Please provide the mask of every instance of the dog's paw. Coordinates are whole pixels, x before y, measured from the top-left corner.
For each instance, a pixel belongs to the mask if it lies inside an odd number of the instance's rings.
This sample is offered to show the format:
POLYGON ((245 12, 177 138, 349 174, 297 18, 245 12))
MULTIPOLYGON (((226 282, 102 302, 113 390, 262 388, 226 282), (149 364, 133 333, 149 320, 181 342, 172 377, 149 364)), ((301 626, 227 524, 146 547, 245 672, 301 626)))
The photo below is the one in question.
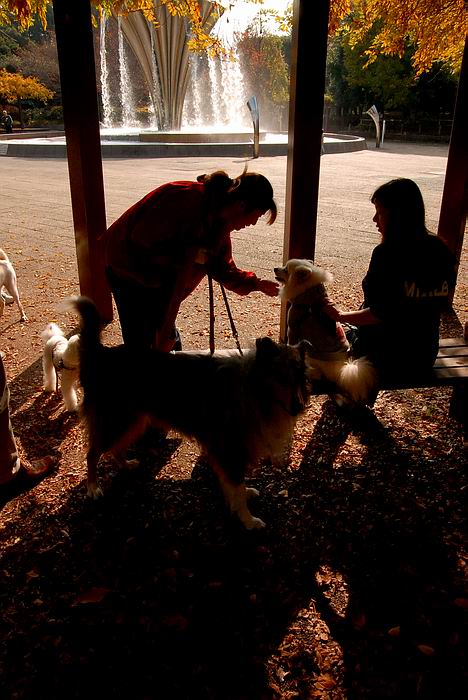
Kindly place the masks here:
POLYGON ((252 487, 246 487, 245 491, 247 500, 248 499, 254 497, 258 497, 260 494, 258 490, 252 487))
POLYGON ((95 483, 92 483, 87 485, 87 496, 96 500, 104 496, 102 489, 95 483))
POLYGON ((28 321, 28 317, 23 313, 20 317, 20 322, 24 322, 28 321))
POLYGON ((262 529, 266 527, 266 523, 258 517, 252 516, 250 518, 243 523, 247 530, 262 529))

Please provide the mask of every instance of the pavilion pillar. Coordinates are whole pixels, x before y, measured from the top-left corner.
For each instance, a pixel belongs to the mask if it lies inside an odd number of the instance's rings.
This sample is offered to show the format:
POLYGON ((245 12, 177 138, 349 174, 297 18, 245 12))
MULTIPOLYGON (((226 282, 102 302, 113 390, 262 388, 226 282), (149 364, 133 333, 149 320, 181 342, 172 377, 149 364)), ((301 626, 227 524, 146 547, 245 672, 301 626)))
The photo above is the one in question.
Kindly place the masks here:
POLYGON ((112 302, 104 271, 102 246, 98 239, 106 230, 105 203, 99 128, 99 119, 90 0, 53 0, 53 5, 62 94, 62 99, 73 216, 80 291, 94 301, 104 322, 112 321, 112 302))
MULTIPOLYGON (((284 263, 290 258, 305 258, 314 259, 317 218, 324 101, 329 12, 330 0, 315 2, 308 0, 294 0, 291 60, 288 145, 286 187, 285 223, 283 257, 284 263)), ((286 305, 282 304, 280 331, 281 340, 285 338, 286 320, 286 305)))
POLYGON ((438 229, 438 235, 445 241, 456 257, 457 269, 460 262, 468 209, 468 35, 465 39, 465 44, 453 120, 441 208, 438 229))

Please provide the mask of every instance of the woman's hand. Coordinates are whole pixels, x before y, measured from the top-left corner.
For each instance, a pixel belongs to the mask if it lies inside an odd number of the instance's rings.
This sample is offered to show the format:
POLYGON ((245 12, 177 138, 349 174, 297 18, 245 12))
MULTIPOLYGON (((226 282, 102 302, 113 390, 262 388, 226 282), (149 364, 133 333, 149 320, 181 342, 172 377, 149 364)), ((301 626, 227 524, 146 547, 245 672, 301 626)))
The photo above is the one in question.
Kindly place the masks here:
POLYGON ((257 289, 261 292, 268 296, 273 297, 278 296, 279 289, 279 285, 276 281, 268 280, 259 280, 257 289))
POLYGON ((324 310, 327 315, 333 320, 337 322, 341 321, 342 312, 334 306, 331 304, 324 306, 324 310))

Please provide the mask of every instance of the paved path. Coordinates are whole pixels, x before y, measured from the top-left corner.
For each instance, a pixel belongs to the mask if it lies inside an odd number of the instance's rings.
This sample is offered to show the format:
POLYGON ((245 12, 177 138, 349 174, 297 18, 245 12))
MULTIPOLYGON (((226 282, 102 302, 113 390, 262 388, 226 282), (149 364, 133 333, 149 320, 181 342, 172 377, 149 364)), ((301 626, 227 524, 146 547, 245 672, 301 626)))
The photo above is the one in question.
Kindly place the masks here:
MULTIPOLYGON (((378 243, 378 236, 372 220, 373 210, 369 198, 375 188, 388 179, 399 176, 414 178, 421 187, 427 207, 427 222, 430 229, 436 229, 443 187, 447 152, 447 146, 388 142, 379 151, 370 144, 368 150, 341 154, 328 154, 322 157, 316 261, 330 268, 336 279, 336 297, 344 304, 350 293, 359 293, 361 279, 366 269, 372 248, 378 243)), ((37 289, 26 289, 28 307, 40 302, 42 292, 48 304, 55 294, 59 299, 78 288, 67 164, 66 160, 14 158, 0 158, 0 184, 2 195, 0 202, 0 246, 6 249, 14 261, 21 284, 26 280, 37 280, 37 289)), ((160 183, 176 179, 194 179, 198 174, 222 168, 234 176, 242 171, 246 160, 229 158, 106 159, 103 163, 108 224, 112 222, 130 205, 160 183)), ((282 260, 286 165, 286 157, 264 157, 248 162, 249 168, 264 173, 272 181, 280 214, 273 228, 263 225, 234 234, 234 253, 239 266, 254 270, 265 276, 272 276, 272 268, 282 260)), ((467 293, 467 258, 465 245, 454 308, 462 323, 466 317, 467 293)))

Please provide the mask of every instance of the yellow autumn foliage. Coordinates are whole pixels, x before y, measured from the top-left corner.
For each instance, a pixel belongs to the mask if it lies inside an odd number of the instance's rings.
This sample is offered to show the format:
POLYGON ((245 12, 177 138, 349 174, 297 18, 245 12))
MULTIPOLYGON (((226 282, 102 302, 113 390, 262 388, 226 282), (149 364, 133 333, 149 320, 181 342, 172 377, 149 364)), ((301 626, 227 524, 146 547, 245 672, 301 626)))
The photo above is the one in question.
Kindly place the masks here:
POLYGON ((354 46, 361 42, 372 28, 377 28, 377 32, 367 52, 369 63, 382 54, 402 56, 408 43, 414 47, 413 64, 417 76, 429 69, 435 61, 446 63, 455 73, 460 69, 465 39, 468 33, 468 2, 464 0, 352 0, 352 13, 344 26, 349 35, 349 44, 354 46))
MULTIPOLYGON (((331 0, 329 30, 331 34, 340 31, 348 32, 351 47, 362 42, 366 34, 377 27, 377 31, 367 52, 369 62, 375 60, 379 54, 402 55, 407 42, 414 46, 413 65, 418 75, 429 69, 435 61, 443 61, 455 72, 459 69, 465 40, 468 30, 468 0, 331 0)), ((172 14, 187 17, 192 24, 193 32, 190 47, 196 50, 208 49, 215 53, 218 49, 216 43, 202 30, 199 6, 197 0, 160 0, 172 14)), ((23 28, 28 28, 37 13, 45 25, 46 9, 51 0, 0 0, 0 24, 9 22, 13 16, 23 28)), ((117 14, 127 14, 132 11, 141 10, 150 21, 158 21, 154 0, 91 0, 92 4, 101 11, 109 13, 112 8, 117 14)), ((262 0, 249 0, 260 4, 262 0)))
POLYGON ((54 93, 44 86, 34 77, 26 77, 19 73, 10 73, 3 69, 0 69, 0 98, 8 102, 15 102, 21 99, 36 99, 45 102, 52 98, 54 93))

